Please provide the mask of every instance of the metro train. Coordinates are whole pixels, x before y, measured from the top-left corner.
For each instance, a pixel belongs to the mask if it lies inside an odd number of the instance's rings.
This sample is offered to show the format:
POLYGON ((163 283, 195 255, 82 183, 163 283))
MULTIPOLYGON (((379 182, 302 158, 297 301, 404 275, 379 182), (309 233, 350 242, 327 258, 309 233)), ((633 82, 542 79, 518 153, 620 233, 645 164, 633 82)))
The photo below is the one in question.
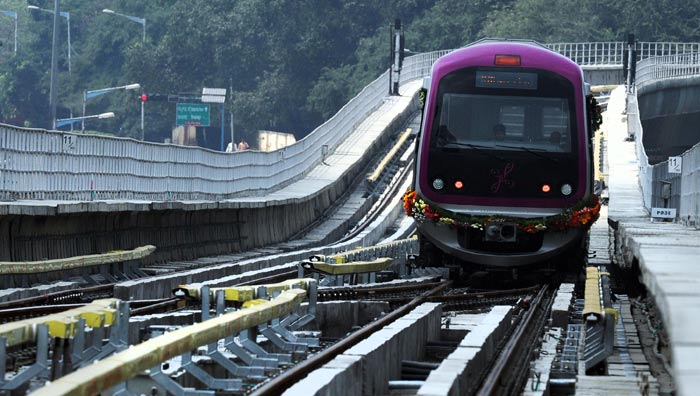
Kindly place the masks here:
POLYGON ((459 269, 514 270, 535 266, 548 271, 557 270, 553 259, 572 252, 583 258, 587 244, 587 230, 598 217, 600 204, 593 190, 593 172, 592 135, 601 122, 600 110, 583 79, 582 69, 571 60, 533 41, 505 41, 483 40, 443 56, 436 61, 423 91, 424 103, 413 185, 403 197, 405 212, 416 220, 420 245, 420 261, 459 269))

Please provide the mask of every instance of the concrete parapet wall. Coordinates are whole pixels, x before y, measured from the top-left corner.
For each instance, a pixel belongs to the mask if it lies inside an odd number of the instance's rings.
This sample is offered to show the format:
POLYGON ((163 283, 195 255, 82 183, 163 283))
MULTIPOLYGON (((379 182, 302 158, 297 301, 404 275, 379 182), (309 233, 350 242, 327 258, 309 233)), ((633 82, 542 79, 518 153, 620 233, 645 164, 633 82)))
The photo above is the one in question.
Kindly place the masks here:
POLYGON ((697 126, 700 122, 700 76, 691 77, 675 78, 657 81, 644 85, 638 89, 637 96, 639 115, 644 132, 643 143, 650 163, 654 164, 665 161, 670 156, 677 156, 700 142, 700 130, 697 126))
POLYGON ((584 81, 592 85, 615 85, 624 83, 624 75, 621 65, 599 65, 595 66, 591 65, 582 66, 584 77, 584 81))
POLYGON ((649 83, 638 88, 637 93, 639 104, 640 116, 642 120, 659 117, 700 111, 700 76, 685 77, 660 80, 649 83))

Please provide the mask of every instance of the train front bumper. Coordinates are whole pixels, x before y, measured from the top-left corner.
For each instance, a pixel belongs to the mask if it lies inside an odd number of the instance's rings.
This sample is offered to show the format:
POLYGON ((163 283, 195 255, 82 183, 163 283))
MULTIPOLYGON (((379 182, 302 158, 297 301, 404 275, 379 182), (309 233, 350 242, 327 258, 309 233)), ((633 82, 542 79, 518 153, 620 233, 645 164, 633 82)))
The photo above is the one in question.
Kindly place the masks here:
MULTIPOLYGON (((542 235, 542 242, 536 250, 530 251, 521 251, 513 250, 506 252, 500 252, 493 249, 488 251, 484 250, 465 248, 464 243, 460 244, 460 233, 453 227, 441 224, 428 223, 419 225, 420 233, 445 254, 466 262, 487 266, 502 267, 511 267, 522 266, 541 262, 559 255, 580 241, 586 231, 578 228, 572 228, 565 231, 545 231, 542 235)), ((507 247, 510 242, 503 242, 502 247, 507 247)))

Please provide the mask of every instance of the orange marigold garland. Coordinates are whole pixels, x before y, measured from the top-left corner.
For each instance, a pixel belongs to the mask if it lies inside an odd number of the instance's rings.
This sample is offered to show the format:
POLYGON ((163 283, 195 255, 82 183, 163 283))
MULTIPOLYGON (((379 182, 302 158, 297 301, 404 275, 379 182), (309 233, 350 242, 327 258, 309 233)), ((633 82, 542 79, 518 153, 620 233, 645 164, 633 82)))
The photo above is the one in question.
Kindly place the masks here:
POLYGON ((471 216, 449 211, 430 203, 421 197, 414 190, 408 189, 403 197, 404 208, 407 215, 412 217, 419 222, 431 221, 457 227, 483 230, 485 225, 492 222, 508 222, 517 224, 518 228, 525 232, 534 234, 548 230, 561 231, 571 228, 589 227, 599 218, 600 204, 598 197, 594 195, 564 210, 563 214, 541 218, 519 218, 496 216, 471 216))

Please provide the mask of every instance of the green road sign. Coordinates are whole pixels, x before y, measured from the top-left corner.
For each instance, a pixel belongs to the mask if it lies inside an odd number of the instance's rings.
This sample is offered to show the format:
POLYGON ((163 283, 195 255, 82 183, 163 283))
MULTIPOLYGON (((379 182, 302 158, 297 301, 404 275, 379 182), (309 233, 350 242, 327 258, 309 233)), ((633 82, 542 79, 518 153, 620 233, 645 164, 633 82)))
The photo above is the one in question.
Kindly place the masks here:
POLYGON ((190 103, 177 103, 176 108, 176 125, 210 126, 210 104, 190 103))

